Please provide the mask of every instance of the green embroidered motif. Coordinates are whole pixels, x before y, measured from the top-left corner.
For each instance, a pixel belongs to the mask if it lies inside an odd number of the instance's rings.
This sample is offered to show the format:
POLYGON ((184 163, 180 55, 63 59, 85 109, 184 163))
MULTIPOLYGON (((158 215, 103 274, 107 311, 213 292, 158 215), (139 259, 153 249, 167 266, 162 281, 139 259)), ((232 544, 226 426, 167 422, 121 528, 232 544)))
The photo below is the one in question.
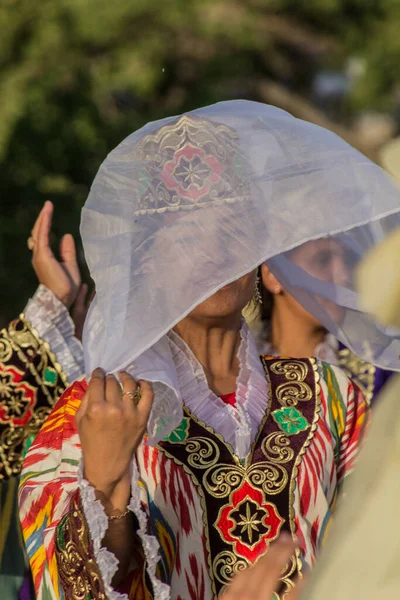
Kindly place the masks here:
POLYGON ((164 438, 164 441, 168 441, 171 443, 183 443, 186 439, 188 435, 189 427, 189 419, 186 417, 184 417, 178 427, 168 436, 164 438))
POLYGON ((68 519, 68 514, 63 517, 63 518, 60 522, 56 530, 57 540, 59 545, 61 549, 65 549, 64 529, 67 521, 68 519))
POLYGON ((56 384, 57 380, 57 372, 54 368, 50 367, 47 367, 44 373, 44 383, 47 385, 53 386, 56 384))
POLYGON ((26 439, 22 452, 22 456, 24 460, 25 458, 27 453, 34 441, 36 436, 36 434, 30 434, 28 438, 26 439))
POLYGON ((271 414, 274 420, 278 425, 280 429, 288 435, 298 434, 300 432, 306 430, 310 426, 307 420, 300 411, 295 408, 291 407, 284 407, 284 408, 276 410, 271 414))

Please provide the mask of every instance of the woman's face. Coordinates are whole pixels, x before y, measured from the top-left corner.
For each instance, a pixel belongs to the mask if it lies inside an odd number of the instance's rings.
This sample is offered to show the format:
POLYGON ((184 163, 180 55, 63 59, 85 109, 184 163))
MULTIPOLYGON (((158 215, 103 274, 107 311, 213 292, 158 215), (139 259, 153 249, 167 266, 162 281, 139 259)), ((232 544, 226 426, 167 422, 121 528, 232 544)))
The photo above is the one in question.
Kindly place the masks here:
POLYGON ((291 253, 291 260, 315 278, 337 285, 346 287, 349 283, 351 278, 351 273, 350 254, 344 245, 335 239, 322 239, 314 241, 307 242, 291 253))
POLYGON ((255 282, 258 270, 254 270, 220 289, 216 293, 200 304, 190 313, 190 316, 199 319, 219 319, 237 315, 240 316, 243 309, 250 301, 254 293, 255 282))
MULTIPOLYGON (((347 287, 350 283, 352 274, 351 255, 347 248, 340 241, 333 239, 322 239, 306 243, 291 253, 290 258, 293 262, 316 279, 340 286, 347 287)), ((333 320, 338 323, 342 321, 344 314, 343 308, 335 303, 325 298, 318 297, 319 302, 333 320)))

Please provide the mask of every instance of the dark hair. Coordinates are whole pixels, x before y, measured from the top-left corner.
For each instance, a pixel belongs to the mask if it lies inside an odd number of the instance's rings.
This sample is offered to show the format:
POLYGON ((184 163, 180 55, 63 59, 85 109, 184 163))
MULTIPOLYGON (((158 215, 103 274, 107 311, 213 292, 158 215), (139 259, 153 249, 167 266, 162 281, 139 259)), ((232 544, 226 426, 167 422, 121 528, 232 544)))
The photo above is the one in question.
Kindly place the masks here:
POLYGON ((262 303, 259 308, 260 310, 260 315, 261 319, 264 324, 269 324, 271 320, 274 306, 274 295, 263 285, 261 268, 260 266, 258 270, 259 284, 259 290, 261 295, 262 303))
POLYGON ((269 323, 271 322, 274 306, 274 295, 270 291, 266 289, 261 280, 260 281, 260 291, 262 299, 262 303, 260 307, 260 313, 261 319, 263 323, 269 323))

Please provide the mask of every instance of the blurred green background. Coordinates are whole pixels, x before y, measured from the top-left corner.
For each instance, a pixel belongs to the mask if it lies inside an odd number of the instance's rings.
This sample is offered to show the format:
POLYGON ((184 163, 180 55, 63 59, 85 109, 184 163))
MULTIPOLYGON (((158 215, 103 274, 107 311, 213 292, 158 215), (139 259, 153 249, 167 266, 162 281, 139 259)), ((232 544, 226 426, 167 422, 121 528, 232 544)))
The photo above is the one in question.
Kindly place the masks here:
POLYGON ((19 314, 36 285, 26 241, 38 211, 47 198, 55 203, 53 245, 65 231, 78 235, 79 214, 96 171, 108 152, 122 139, 145 122, 224 99, 245 98, 276 104, 297 116, 325 126, 338 133, 376 161, 380 146, 398 134, 400 118, 400 0, 39 0, 0 0, 0 325, 19 314))

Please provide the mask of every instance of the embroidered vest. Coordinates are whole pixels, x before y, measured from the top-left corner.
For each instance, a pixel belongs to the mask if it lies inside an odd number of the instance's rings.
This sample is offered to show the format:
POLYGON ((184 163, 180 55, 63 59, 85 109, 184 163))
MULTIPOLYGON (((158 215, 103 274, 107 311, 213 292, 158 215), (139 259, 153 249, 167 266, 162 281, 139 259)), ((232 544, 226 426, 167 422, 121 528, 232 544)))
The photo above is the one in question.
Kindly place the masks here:
POLYGON ((1 392, 0 417, 0 481, 19 475, 25 453, 42 426, 53 406, 67 386, 67 379, 46 341, 42 341, 27 319, 22 316, 13 322, 7 328, 0 331, 0 388, 1 392))
MULTIPOLYGON (((253 563, 268 550, 269 545, 285 530, 294 535, 295 529, 293 504, 298 468, 302 457, 314 434, 317 425, 320 399, 316 363, 314 359, 281 359, 261 357, 269 384, 269 406, 247 459, 243 462, 236 456, 231 446, 218 434, 201 422, 185 408, 185 415, 179 427, 172 432, 170 436, 159 444, 160 451, 185 469, 198 489, 204 512, 205 533, 209 570, 213 592, 217 596, 239 570, 253 563)), ((291 582, 301 571, 302 565, 299 552, 292 558, 281 579, 283 595, 291 586, 291 582)))

